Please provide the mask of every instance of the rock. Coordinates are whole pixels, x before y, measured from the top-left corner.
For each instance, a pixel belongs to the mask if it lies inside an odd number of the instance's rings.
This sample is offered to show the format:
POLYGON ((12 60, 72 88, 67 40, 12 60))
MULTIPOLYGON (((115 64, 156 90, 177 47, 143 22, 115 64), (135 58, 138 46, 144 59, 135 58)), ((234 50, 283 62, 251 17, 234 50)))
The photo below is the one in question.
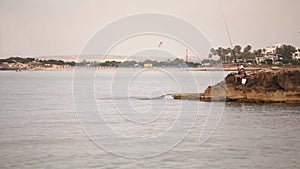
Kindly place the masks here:
POLYGON ((286 91, 299 91, 300 89, 300 72, 299 70, 297 71, 284 71, 278 75, 277 80, 278 85, 284 89, 286 91))
POLYGON ((200 100, 200 99, 202 95, 201 93, 181 93, 177 94, 172 94, 172 96, 174 99, 178 99, 193 100, 200 100))
POLYGON ((204 101, 224 101, 247 102, 279 103, 295 103, 300 104, 300 69, 289 69, 287 70, 263 70, 250 73, 246 78, 247 79, 246 84, 241 84, 241 82, 237 82, 235 76, 237 74, 229 74, 225 79, 225 80, 213 86, 210 86, 202 93, 179 94, 173 95, 174 99, 198 99, 204 101))

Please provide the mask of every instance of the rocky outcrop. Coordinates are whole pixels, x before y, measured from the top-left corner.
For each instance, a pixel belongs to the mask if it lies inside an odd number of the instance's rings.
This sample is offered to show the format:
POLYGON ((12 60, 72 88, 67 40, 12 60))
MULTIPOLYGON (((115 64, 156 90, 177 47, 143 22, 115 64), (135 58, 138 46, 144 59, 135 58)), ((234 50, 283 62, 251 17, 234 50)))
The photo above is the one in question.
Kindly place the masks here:
POLYGON ((233 73, 228 75, 225 80, 213 86, 209 86, 203 93, 199 93, 177 94, 173 94, 174 99, 198 99, 204 101, 232 101, 239 102, 272 103, 295 103, 300 104, 300 70, 294 69, 289 69, 287 70, 262 70, 251 73, 245 77, 247 83, 243 84, 241 83, 241 79, 237 78, 237 74, 233 73))

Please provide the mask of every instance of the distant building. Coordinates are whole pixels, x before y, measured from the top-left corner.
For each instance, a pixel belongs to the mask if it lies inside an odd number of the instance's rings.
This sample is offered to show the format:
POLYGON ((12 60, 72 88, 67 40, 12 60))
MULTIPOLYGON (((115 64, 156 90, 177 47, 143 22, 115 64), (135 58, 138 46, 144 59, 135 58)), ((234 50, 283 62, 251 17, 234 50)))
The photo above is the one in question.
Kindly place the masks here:
POLYGON ((273 63, 277 60, 278 60, 278 56, 274 53, 276 53, 276 48, 278 48, 282 46, 282 44, 281 43, 277 43, 276 41, 275 45, 271 46, 268 46, 264 48, 263 47, 262 54, 263 55, 255 57, 255 60, 257 64, 264 62, 267 60, 271 59, 273 63))
POLYGON ((293 52, 292 58, 296 60, 300 60, 300 48, 296 48, 297 50, 294 54, 293 52))
POLYGON ((255 60, 257 64, 264 62, 267 60, 272 60, 273 64, 277 59, 278 61, 278 56, 274 54, 271 54, 262 56, 258 57, 255 57, 255 60))
MULTIPOLYGON (((276 63, 276 61, 283 59, 277 55, 276 54, 276 48, 279 48, 283 46, 283 44, 279 43, 274 43, 276 44, 272 46, 268 46, 264 48, 263 47, 262 54, 263 55, 255 57, 256 64, 257 62, 258 64, 266 61, 267 60, 271 59, 274 62, 272 63, 276 63)), ((297 51, 296 52, 292 54, 292 59, 300 60, 300 48, 296 48, 297 51)))
POLYGON ((153 66, 153 64, 151 63, 144 63, 144 68, 152 68, 153 66))
POLYGON ((265 61, 265 57, 263 56, 257 56, 256 55, 255 60, 257 64, 261 63, 265 61))
POLYGON ((144 68, 152 68, 153 66, 152 62, 148 60, 147 59, 144 63, 144 68))
POLYGON ((276 49, 277 48, 279 48, 283 45, 281 43, 277 43, 276 41, 275 45, 271 46, 268 46, 263 49, 263 53, 261 54, 266 55, 275 55, 276 49))

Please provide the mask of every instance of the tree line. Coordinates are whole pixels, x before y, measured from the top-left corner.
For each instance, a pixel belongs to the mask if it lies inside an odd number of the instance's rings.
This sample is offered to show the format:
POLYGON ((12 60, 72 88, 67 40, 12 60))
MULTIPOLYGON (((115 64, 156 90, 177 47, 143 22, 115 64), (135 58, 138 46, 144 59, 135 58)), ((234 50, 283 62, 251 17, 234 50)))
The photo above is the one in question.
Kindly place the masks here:
POLYGON ((68 62, 67 62, 60 60, 56 60, 52 59, 46 60, 45 59, 43 60, 29 57, 25 58, 17 57, 11 57, 4 59, 0 59, 0 64, 3 64, 4 62, 11 63, 19 63, 28 64, 34 62, 38 63, 42 65, 48 65, 46 64, 54 65, 52 64, 59 65, 66 65, 75 66, 76 63, 74 61, 68 62))
POLYGON ((10 57, 5 59, 0 59, 0 64, 3 64, 4 62, 9 63, 21 63, 25 64, 36 63, 43 66, 52 65, 66 65, 82 67, 142 67, 147 63, 151 63, 153 67, 196 67, 201 65, 200 63, 190 62, 186 62, 182 59, 178 58, 176 58, 173 60, 162 61, 150 60, 140 61, 140 62, 132 60, 122 62, 116 61, 107 61, 103 62, 97 61, 90 61, 82 60, 81 62, 77 62, 77 63, 73 61, 71 62, 66 62, 62 60, 53 60, 55 59, 44 60, 28 57, 29 58, 14 57, 10 57))
MULTIPOLYGON (((228 47, 226 48, 220 47, 211 49, 209 54, 208 57, 210 60, 214 58, 219 57, 220 62, 224 63, 249 62, 253 62, 255 59, 255 57, 261 57, 272 53, 267 53, 266 49, 260 49, 252 50, 252 46, 250 45, 246 45, 243 49, 240 45, 236 45, 232 48, 228 47)), ((292 57, 293 53, 297 52, 297 49, 294 46, 290 45, 283 45, 280 47, 276 47, 274 53, 271 54, 273 54, 277 56, 278 60, 276 60, 284 64, 291 63, 299 63, 299 60, 293 60, 292 57)), ((300 49, 298 49, 299 53, 300 49)))
POLYGON ((173 59, 175 60, 159 61, 153 60, 137 61, 131 60, 122 62, 116 61, 108 61, 102 62, 92 61, 88 61, 84 60, 78 63, 76 63, 76 66, 82 66, 99 67, 97 66, 104 67, 144 67, 144 64, 152 64, 153 67, 197 67, 201 65, 200 63, 194 62, 187 62, 182 59, 178 58, 173 59))

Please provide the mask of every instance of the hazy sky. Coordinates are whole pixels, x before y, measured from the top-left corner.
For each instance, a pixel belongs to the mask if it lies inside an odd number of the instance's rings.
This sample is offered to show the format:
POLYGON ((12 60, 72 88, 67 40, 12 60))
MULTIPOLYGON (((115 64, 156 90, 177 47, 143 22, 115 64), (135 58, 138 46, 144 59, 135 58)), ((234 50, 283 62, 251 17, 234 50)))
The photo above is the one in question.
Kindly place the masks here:
POLYGON ((230 46, 225 27, 220 10, 222 6, 226 18, 233 43, 244 45, 249 44, 256 48, 264 47, 279 42, 291 44, 295 46, 300 46, 300 9, 300 0, 97 0, 0 0, 0 57, 7 57, 13 55, 29 56, 46 55, 66 55, 79 54, 83 46, 92 35, 104 26, 114 20, 133 14, 147 12, 158 12, 180 17, 194 25, 209 39, 213 46, 230 46))

